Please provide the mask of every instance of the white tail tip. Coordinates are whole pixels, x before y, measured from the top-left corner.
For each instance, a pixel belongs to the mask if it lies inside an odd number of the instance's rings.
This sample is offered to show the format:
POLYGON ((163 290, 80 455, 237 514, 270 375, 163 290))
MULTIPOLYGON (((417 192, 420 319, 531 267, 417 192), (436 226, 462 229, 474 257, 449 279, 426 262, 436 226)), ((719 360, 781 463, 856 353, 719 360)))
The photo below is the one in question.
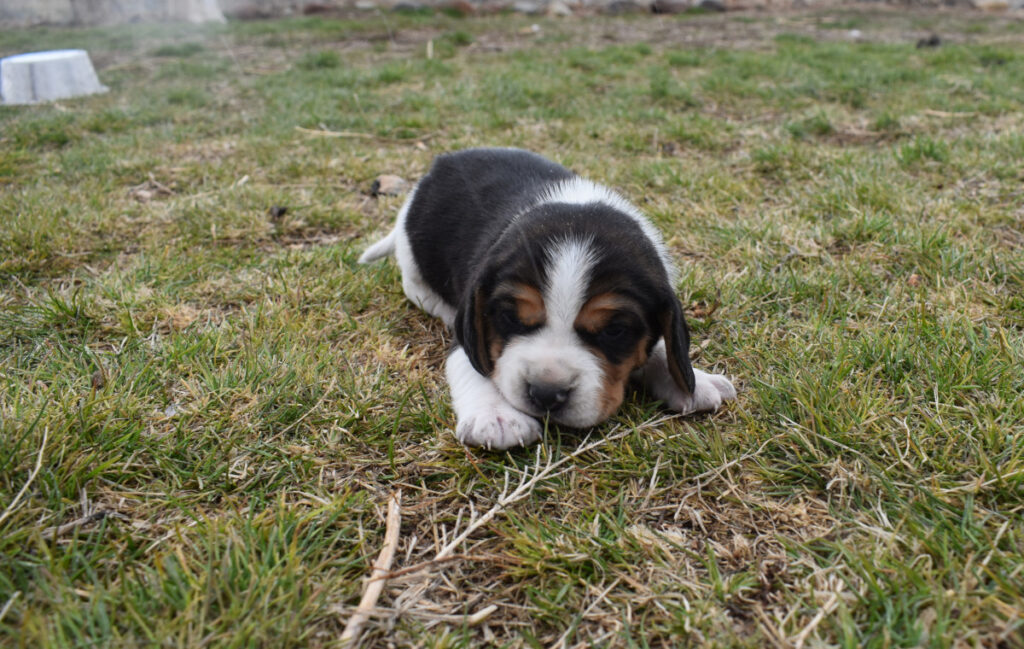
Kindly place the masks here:
POLYGON ((367 264, 395 253, 395 241, 397 237, 397 229, 395 229, 384 238, 367 248, 359 258, 358 263, 363 264, 367 264))

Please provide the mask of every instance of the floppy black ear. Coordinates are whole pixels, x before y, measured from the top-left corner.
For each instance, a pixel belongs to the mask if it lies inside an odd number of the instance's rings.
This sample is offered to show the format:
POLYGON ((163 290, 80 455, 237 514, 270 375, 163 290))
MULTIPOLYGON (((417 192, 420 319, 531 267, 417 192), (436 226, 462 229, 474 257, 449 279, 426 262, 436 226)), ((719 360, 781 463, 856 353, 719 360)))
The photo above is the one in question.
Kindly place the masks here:
POLYGON ((673 294, 668 300, 668 304, 662 312, 661 318, 662 330, 666 348, 669 371, 679 388, 684 390, 693 395, 695 388, 695 376, 689 358, 689 335, 679 300, 673 294))
POLYGON ((473 367, 482 375, 489 376, 494 368, 488 350, 487 324, 485 314, 485 303, 481 288, 477 287, 468 293, 457 312, 454 324, 454 331, 457 342, 462 345, 473 367))

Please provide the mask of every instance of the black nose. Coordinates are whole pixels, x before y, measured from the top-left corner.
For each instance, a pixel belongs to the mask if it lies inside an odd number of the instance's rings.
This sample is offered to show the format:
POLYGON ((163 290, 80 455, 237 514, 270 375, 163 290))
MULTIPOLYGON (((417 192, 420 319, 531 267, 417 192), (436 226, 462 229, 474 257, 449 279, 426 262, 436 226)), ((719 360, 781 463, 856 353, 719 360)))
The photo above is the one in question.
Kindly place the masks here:
POLYGON ((571 390, 562 387, 557 385, 538 383, 537 384, 529 383, 527 389, 527 393, 530 400, 537 408, 544 411, 553 412, 558 410, 565 405, 568 400, 571 390))

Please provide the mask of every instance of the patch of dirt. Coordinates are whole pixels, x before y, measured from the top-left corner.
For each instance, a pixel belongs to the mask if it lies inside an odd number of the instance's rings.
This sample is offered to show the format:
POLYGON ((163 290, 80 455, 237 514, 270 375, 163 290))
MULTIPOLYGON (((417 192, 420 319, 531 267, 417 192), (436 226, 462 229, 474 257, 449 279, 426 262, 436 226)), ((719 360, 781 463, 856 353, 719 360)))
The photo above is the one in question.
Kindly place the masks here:
MULTIPOLYGON (((581 17, 570 17, 554 23, 547 22, 535 30, 521 30, 519 21, 501 23, 474 35, 474 42, 463 48, 465 52, 513 51, 535 47, 541 43, 547 48, 557 50, 572 47, 600 48, 619 43, 643 43, 670 48, 708 48, 757 49, 770 46, 777 35, 788 34, 802 36, 818 41, 850 41, 880 43, 917 43, 940 35, 941 43, 999 41, 1001 36, 962 32, 965 26, 982 14, 964 7, 941 9, 870 5, 870 7, 850 6, 808 9, 782 9, 766 8, 685 17, 660 15, 642 16, 625 19, 581 17), (559 38, 569 33, 572 38, 559 38)), ((344 41, 345 50, 369 49, 382 41, 388 42, 390 52, 404 54, 423 48, 428 41, 442 37, 443 31, 432 28, 417 28, 355 37, 344 41)), ((1009 14, 998 19, 988 15, 988 20, 1014 22, 1016 18, 1009 14)))
MULTIPOLYGON (((916 43, 938 36, 943 45, 962 42, 997 43, 1008 39, 999 26, 1019 21, 1019 16, 1011 12, 1001 15, 984 14, 966 7, 929 8, 871 4, 818 7, 807 9, 765 7, 684 17, 657 14, 617 17, 576 15, 553 21, 539 17, 470 17, 465 20, 474 41, 458 51, 465 53, 507 52, 540 47, 555 51, 578 47, 597 49, 614 44, 647 43, 658 47, 693 49, 725 48, 747 50, 771 47, 776 36, 786 34, 807 37, 817 41, 851 41, 877 43, 916 43), (982 17, 991 28, 980 34, 964 30, 982 17), (525 21, 538 20, 536 28, 522 29, 525 21)), ((323 40, 322 35, 308 42, 297 40, 288 47, 272 48, 223 41, 206 43, 210 50, 229 57, 243 75, 273 74, 292 67, 300 53, 316 49, 331 49, 341 52, 373 52, 377 60, 404 59, 424 52, 428 42, 443 38, 448 28, 425 26, 395 28, 385 20, 380 28, 351 33, 337 40, 323 40)), ((156 66, 152 61, 140 61, 135 52, 98 53, 93 62, 102 69, 156 66)), ((335 15, 366 20, 367 13, 347 11, 335 15)))

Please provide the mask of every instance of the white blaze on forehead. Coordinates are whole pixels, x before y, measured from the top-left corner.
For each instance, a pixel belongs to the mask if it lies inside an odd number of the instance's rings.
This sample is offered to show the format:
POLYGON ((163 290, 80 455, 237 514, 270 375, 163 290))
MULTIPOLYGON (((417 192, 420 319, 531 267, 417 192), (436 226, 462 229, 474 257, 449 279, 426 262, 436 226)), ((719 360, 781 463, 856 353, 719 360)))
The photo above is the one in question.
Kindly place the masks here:
POLYGON ((553 244, 548 255, 547 276, 543 295, 549 323, 553 325, 572 325, 585 301, 592 267, 596 261, 596 255, 589 239, 567 238, 553 244))
POLYGON ((580 205, 599 203, 606 205, 626 215, 636 223, 654 247, 670 280, 674 282, 676 275, 676 269, 669 256, 660 232, 655 228, 641 211, 618 193, 604 186, 581 177, 573 177, 550 186, 542 195, 537 205, 552 203, 564 203, 580 205))

